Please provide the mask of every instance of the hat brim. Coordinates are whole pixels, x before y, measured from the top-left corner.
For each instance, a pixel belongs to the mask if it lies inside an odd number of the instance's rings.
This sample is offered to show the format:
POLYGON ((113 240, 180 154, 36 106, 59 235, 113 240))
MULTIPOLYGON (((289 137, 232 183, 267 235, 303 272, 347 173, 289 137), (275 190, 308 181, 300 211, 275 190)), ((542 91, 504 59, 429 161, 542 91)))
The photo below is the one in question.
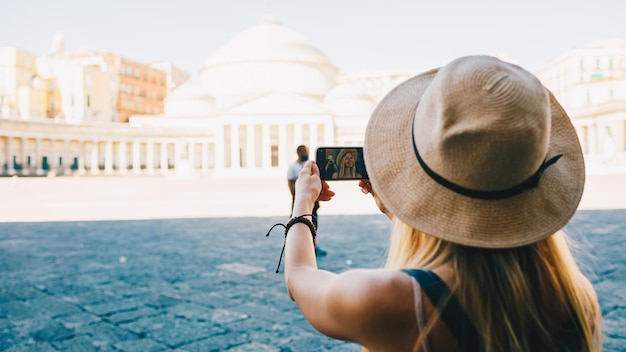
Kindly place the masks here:
POLYGON ((375 193, 390 212, 411 227, 444 240, 469 246, 488 248, 508 248, 526 245, 548 237, 564 227, 574 214, 582 196, 585 180, 585 170, 583 156, 576 132, 567 114, 550 92, 551 122, 550 143, 547 158, 560 154, 564 155, 543 173, 538 186, 510 198, 495 200, 484 200, 472 198, 456 193, 442 186, 427 175, 419 164, 413 150, 412 139, 413 123, 416 109, 424 92, 439 70, 434 69, 403 82, 384 97, 371 115, 366 131, 364 150, 364 158, 375 193))

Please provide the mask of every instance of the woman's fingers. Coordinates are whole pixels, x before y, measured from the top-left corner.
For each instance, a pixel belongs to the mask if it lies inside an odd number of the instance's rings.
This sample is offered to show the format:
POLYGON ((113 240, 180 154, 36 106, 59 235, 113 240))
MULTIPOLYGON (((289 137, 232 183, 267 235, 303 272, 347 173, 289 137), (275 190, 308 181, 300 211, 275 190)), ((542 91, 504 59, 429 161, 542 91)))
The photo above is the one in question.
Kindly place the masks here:
POLYGON ((370 182, 368 179, 364 179, 359 181, 359 186, 361 189, 362 193, 366 194, 373 193, 372 187, 370 182))
POLYGON ((311 167, 311 174, 319 177, 320 175, 320 171, 318 165, 313 161, 308 161, 312 164, 311 167))
POLYGON ((322 201, 326 201, 331 200, 335 194, 336 193, 331 190, 329 185, 326 181, 322 180, 321 183, 321 191, 318 200, 322 201))
MULTIPOLYGON (((320 179, 320 173, 318 165, 312 160, 306 163, 300 173, 296 185, 297 189, 300 187, 299 191, 302 193, 306 193, 311 192, 315 194, 318 191, 316 200, 323 201, 330 201, 335 194, 330 188, 327 182, 320 179)), ((296 194, 300 193, 297 191, 296 190, 296 194)))
POLYGON ((312 161, 308 161, 304 166, 300 172, 298 178, 296 182, 296 197, 303 197, 312 201, 319 198, 321 189, 321 181, 319 177, 319 170, 316 164, 312 161))
POLYGON ((323 201, 328 201, 332 199, 332 198, 335 194, 336 193, 329 189, 322 189, 318 198, 318 200, 323 201))

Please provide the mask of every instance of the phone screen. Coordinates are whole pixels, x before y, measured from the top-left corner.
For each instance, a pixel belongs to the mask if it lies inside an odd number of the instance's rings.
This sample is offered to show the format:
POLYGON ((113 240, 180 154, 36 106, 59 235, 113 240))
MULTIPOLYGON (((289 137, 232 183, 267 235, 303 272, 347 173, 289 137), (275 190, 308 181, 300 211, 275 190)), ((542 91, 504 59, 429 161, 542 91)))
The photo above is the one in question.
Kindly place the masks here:
POLYGON ((354 180, 367 179, 368 177, 364 162, 362 147, 319 147, 316 152, 316 162, 320 170, 321 180, 354 180))

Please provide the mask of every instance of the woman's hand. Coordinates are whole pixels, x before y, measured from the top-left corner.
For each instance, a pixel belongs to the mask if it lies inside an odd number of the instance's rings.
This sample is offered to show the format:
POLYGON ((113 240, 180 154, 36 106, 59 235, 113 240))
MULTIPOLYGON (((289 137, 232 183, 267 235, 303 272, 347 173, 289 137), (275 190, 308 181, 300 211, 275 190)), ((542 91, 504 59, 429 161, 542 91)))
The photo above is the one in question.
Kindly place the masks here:
POLYGON ((332 199, 332 198, 335 194, 331 189, 330 191, 330 187, 326 181, 320 181, 322 182, 322 186, 320 194, 318 198, 319 201, 328 201, 332 199))
POLYGON ((393 216, 386 208, 382 202, 376 195, 373 189, 371 182, 368 179, 364 179, 359 181, 359 186, 361 189, 362 193, 367 194, 371 194, 374 199, 377 206, 383 214, 387 215, 387 217, 391 220, 393 220, 393 216))
POLYGON ((295 192, 296 204, 311 207, 316 200, 325 201, 331 200, 335 193, 331 191, 327 182, 321 180, 319 168, 314 161, 308 161, 300 172, 295 185, 295 192))

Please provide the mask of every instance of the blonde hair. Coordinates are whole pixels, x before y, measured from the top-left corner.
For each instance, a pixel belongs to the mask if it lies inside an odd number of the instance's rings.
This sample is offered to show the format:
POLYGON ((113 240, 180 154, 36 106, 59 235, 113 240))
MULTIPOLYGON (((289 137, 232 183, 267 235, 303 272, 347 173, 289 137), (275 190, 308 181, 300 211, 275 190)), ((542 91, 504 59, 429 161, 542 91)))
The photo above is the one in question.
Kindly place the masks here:
POLYGON ((337 156, 338 177, 342 177, 346 175, 346 172, 344 162, 345 157, 349 154, 353 155, 354 164, 350 171, 349 177, 356 178, 356 163, 359 157, 358 153, 356 149, 347 148, 342 150, 337 156))
MULTIPOLYGON (((507 249, 487 249, 463 246, 442 240, 414 229, 395 218, 386 268, 392 269, 413 268, 430 270, 449 262, 454 270, 454 283, 450 288, 482 336, 486 352, 509 350, 557 350, 566 337, 564 327, 570 326, 579 330, 574 335, 580 337, 580 351, 602 351, 601 313, 596 294, 590 282, 581 272, 570 251, 565 233, 560 231, 548 238, 527 246, 507 249)), ((415 346, 419 348, 438 318, 433 318, 427 323, 415 346)))

